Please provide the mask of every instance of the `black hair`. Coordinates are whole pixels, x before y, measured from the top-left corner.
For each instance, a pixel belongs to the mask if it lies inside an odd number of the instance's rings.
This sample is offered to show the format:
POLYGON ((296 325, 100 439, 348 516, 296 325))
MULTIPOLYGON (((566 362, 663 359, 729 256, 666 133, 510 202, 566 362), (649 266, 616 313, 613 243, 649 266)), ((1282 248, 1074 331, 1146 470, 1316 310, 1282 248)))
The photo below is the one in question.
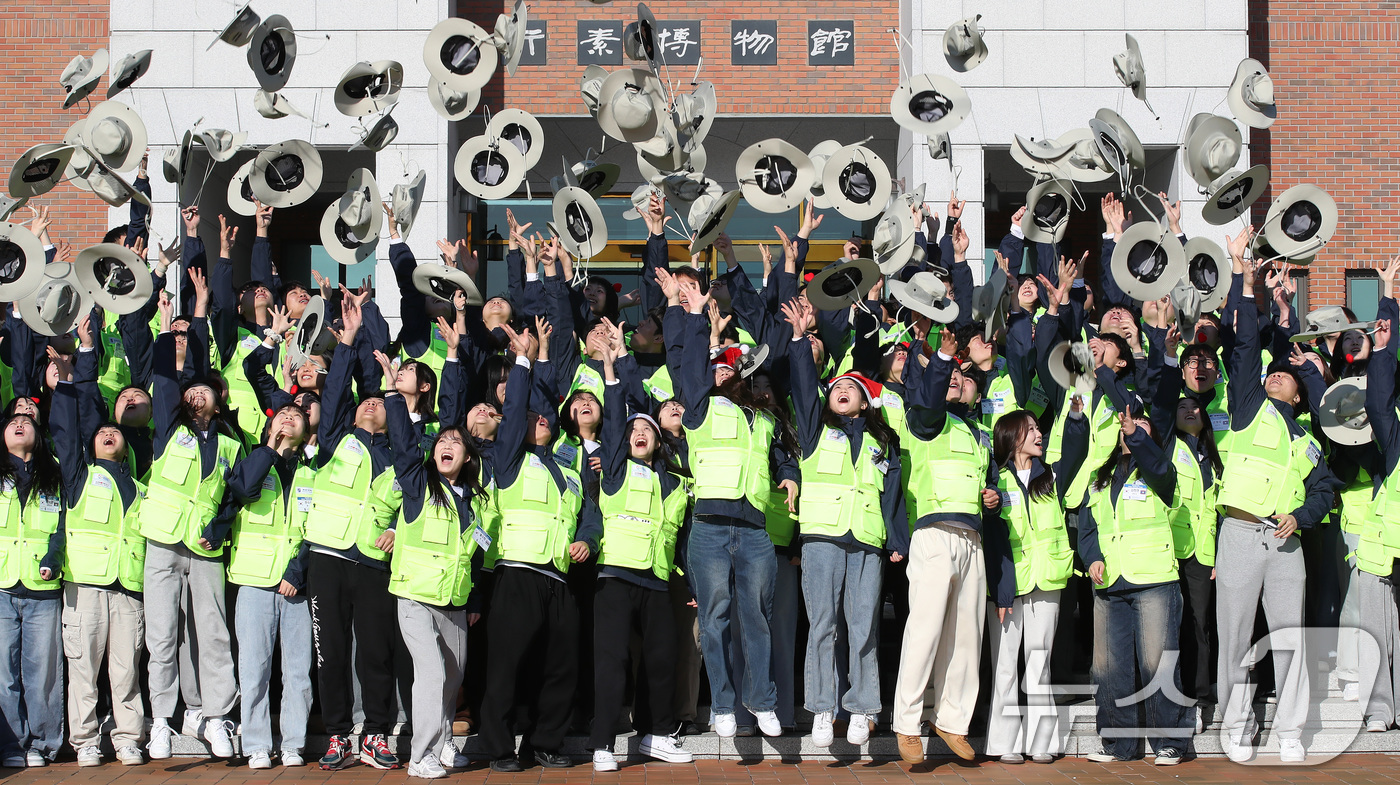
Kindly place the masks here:
POLYGON ((572 408, 574 402, 584 395, 592 397, 598 405, 601 425, 601 411, 602 401, 593 391, 580 387, 569 394, 560 407, 558 421, 560 429, 567 435, 576 439, 580 438, 578 423, 573 417, 572 408))
POLYGON ((770 380, 770 389, 772 377, 768 370, 760 368, 753 373, 750 378, 743 378, 737 371, 724 384, 712 389, 711 395, 719 394, 742 406, 746 406, 757 412, 767 412, 774 422, 774 438, 778 439, 784 450, 795 458, 801 455, 795 431, 787 409, 769 393, 761 396, 753 392, 751 379, 761 374, 770 380))
MULTIPOLYGON (((1205 408, 1199 401, 1189 396, 1183 396, 1176 405, 1180 406, 1181 401, 1193 401, 1203 414, 1204 426, 1197 436, 1197 442, 1212 468, 1215 477, 1219 478, 1223 471, 1223 463, 1214 436, 1214 431, 1206 415, 1205 408)), ((1187 433, 1179 429, 1175 429, 1179 439, 1187 433)))
POLYGON ((1266 376, 1275 373, 1284 373, 1290 376, 1294 381, 1297 389, 1298 403, 1292 406, 1295 413, 1306 412, 1310 410, 1310 404, 1307 389, 1299 372, 1285 359, 1279 359, 1272 363, 1266 370, 1266 376))
POLYGON ((265 288, 269 291, 269 295, 273 291, 271 286, 259 280, 253 279, 246 282, 239 287, 237 291, 237 295, 240 300, 248 292, 260 287, 265 288))
POLYGON ((466 453, 466 459, 458 475, 459 484, 466 489, 467 495, 476 496, 483 492, 480 482, 482 461, 480 454, 474 444, 474 439, 465 428, 457 425, 451 425, 444 428, 436 434, 423 461, 427 494, 425 502, 439 505, 455 511, 454 492, 449 489, 437 468, 434 458, 436 447, 446 434, 457 434, 466 453))
MULTIPOLYGON (((425 384, 429 385, 429 390, 417 396, 414 412, 420 415, 424 422, 432 422, 436 421, 438 383, 437 376, 432 367, 421 361, 409 359, 402 365, 401 369, 413 368, 418 386, 425 384)), ((385 379, 386 385, 392 383, 391 380, 385 379)))
MULTIPOLYGON (((970 347, 971 340, 975 337, 981 338, 984 335, 985 323, 980 321, 975 321, 961 326, 955 329, 954 333, 960 350, 970 347)), ((932 330, 930 333, 930 339, 935 338, 935 334, 932 330)))
POLYGON ((13 398, 4 406, 3 410, 0 414, 7 420, 16 415, 16 408, 19 402, 26 398, 35 404, 40 411, 41 419, 43 415, 43 400, 42 396, 37 396, 33 397, 27 396, 18 396, 13 398))
POLYGON ((672 277, 685 278, 695 281, 698 285, 701 294, 707 294, 709 285, 707 276, 700 270, 693 266, 689 265, 683 265, 671 270, 672 277))
MULTIPOLYGON (((0 430, 7 429, 16 418, 24 418, 30 421, 35 431, 35 442, 31 456, 31 483, 25 501, 32 500, 39 492, 56 497, 59 496, 62 484, 62 476, 57 462, 52 453, 46 437, 37 420, 25 414, 17 414, 6 417, 0 430)), ((13 460, 0 460, 0 487, 10 486, 18 489, 18 471, 13 460)))
POLYGON ((266 417, 259 439, 260 444, 266 444, 270 433, 271 426, 277 414, 289 409, 297 411, 303 418, 305 426, 305 433, 302 439, 304 445, 310 438, 312 434, 309 414, 305 408, 295 403, 288 403, 283 405, 266 417))
POLYGON ((110 428, 118 431, 122 435, 123 449, 123 455, 117 460, 124 461, 131 448, 125 437, 125 432, 121 430, 121 425, 113 420, 107 419, 100 423, 93 431, 90 437, 89 452, 89 457, 95 457, 96 453, 96 443, 98 434, 104 429, 110 428))
POLYGON ((280 291, 277 296, 281 300, 285 303, 286 297, 293 292, 299 289, 311 295, 312 291, 308 285, 299 280, 292 279, 290 280, 284 280, 280 291))
POLYGON ((129 224, 125 224, 120 226, 112 228, 105 233, 102 242, 105 243, 117 243, 125 246, 127 237, 129 230, 129 224))
POLYGON ((645 420, 639 417, 633 417, 625 425, 624 437, 630 446, 631 432, 636 422, 640 422, 654 430, 657 441, 657 445, 652 458, 652 464, 653 468, 660 466, 663 471, 682 476, 689 476, 689 472, 680 466, 677 456, 677 447, 675 440, 667 438, 668 434, 660 427, 659 422, 645 420))
POLYGON ((605 277, 597 275, 590 275, 588 283, 592 285, 597 285, 603 288, 605 295, 601 311, 592 311, 595 318, 608 318, 616 323, 619 313, 619 298, 612 282, 605 277))
MULTIPOLYGON (((1094 477, 1094 488, 1098 490, 1110 487, 1116 470, 1121 467, 1125 467, 1131 459, 1131 454, 1124 450, 1122 444, 1116 444, 1104 463, 1096 471, 1094 477)), ((1148 427, 1148 434, 1154 443, 1161 445, 1161 436, 1148 427)), ((1139 415, 1129 415, 1139 419, 1146 420, 1145 416, 1139 415)), ((1143 428, 1140 422, 1138 427, 1143 428)))
POLYGON ((971 365, 960 370, 963 376, 974 381, 980 397, 986 387, 987 381, 987 372, 975 365, 971 365))
POLYGON ((497 399, 496 394, 498 386, 507 380, 513 363, 511 359, 501 355, 491 355, 484 364, 482 375, 485 380, 484 398, 486 402, 493 404, 499 412, 505 403, 497 399))
POLYGON ((1116 378, 1122 379, 1135 374, 1135 360, 1131 346, 1124 337, 1115 333, 1102 332, 1097 336, 1102 340, 1114 344, 1119 353, 1119 359, 1124 361, 1125 365, 1121 370, 1115 371, 1116 378))
MULTIPOLYGON (((898 460, 899 452, 899 436, 888 424, 883 415, 882 410, 873 406, 868 406, 861 414, 865 419, 864 428, 866 435, 874 440, 880 447, 879 459, 884 460, 898 460)), ((843 425, 841 416, 832 411, 828 405, 821 409, 821 424, 839 431, 843 425)))
MULTIPOLYGON (((1031 424, 1039 425, 1034 415, 1028 411, 1021 408, 1007 413, 997 420, 993 427, 992 439, 995 463, 1014 470, 1013 460, 1016 452, 1029 430, 1031 424)), ((1056 492, 1054 472, 1046 466, 1046 471, 1030 479, 1027 489, 1032 500, 1053 497, 1056 492)))
POLYGON ((1219 368, 1219 358, 1215 350, 1207 344, 1203 343, 1191 343, 1181 353, 1179 362, 1182 367, 1191 359, 1195 358, 1206 359, 1211 359, 1219 368))
POLYGON ((242 443, 243 437, 237 426, 226 419, 226 411, 224 402, 220 393, 222 380, 214 377, 201 377, 190 381, 181 386, 181 402, 176 414, 176 424, 187 427, 193 434, 202 432, 195 420, 194 413, 184 400, 185 394, 191 389, 198 386, 208 387, 214 394, 214 411, 209 422, 209 431, 220 433, 242 443))

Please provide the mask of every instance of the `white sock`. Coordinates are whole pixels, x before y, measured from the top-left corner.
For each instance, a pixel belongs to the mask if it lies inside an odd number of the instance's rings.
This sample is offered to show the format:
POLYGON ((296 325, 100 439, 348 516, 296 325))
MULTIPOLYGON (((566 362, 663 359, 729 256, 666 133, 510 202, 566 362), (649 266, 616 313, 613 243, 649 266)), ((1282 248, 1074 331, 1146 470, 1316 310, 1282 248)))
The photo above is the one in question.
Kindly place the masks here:
POLYGON ((168 727, 168 718, 158 717, 153 720, 153 726, 163 726, 168 727))

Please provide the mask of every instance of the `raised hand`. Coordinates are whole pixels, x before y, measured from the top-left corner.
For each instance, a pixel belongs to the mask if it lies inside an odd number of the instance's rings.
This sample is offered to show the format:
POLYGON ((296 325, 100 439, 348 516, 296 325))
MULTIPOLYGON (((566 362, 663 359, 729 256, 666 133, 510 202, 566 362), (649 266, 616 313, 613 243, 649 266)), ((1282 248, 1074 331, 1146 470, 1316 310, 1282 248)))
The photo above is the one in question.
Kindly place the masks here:
POLYGON ((681 291, 685 293, 688 306, 689 313, 696 314, 702 313, 711 299, 711 295, 708 293, 701 295, 698 283, 688 278, 680 282, 679 286, 681 291))
POLYGON ((665 211, 665 200, 664 196, 653 190, 646 209, 641 211, 643 219, 650 235, 659 235, 664 236, 666 223, 669 219, 665 211))
POLYGON ((793 340, 801 339, 805 334, 806 315, 793 299, 780 304, 780 309, 786 321, 791 327, 793 340))
POLYGON ((292 323, 286 308, 274 306, 268 309, 271 317, 271 324, 269 328, 269 333, 285 336, 292 326, 292 323))
POLYGON ((965 230, 963 223, 959 220, 954 226, 953 233, 953 245, 955 253, 955 260, 962 261, 966 261, 966 254, 970 244, 970 239, 965 230))
POLYGON ((225 215, 219 214, 220 230, 220 253, 222 258, 231 258, 232 248, 235 242, 239 230, 237 226, 229 226, 225 215))
POLYGON ((30 231, 37 237, 42 238, 49 228, 51 224, 51 217, 50 208, 46 205, 37 207, 29 204, 28 208, 32 217, 30 223, 30 231))
POLYGON ((196 205, 191 205, 182 209, 182 215, 184 223, 186 236, 197 236, 200 223, 199 207, 196 205))
POLYGON ((1124 412, 1119 414, 1120 428, 1124 437, 1129 437, 1136 433, 1138 427, 1137 422, 1130 413, 1124 412))
POLYGON ((158 308, 160 315, 160 332, 168 332, 171 330, 171 323, 173 319, 173 306, 170 300, 168 291, 162 288, 159 293, 158 300, 158 308))
MULTIPOLYGON (((272 206, 263 204, 259 201, 254 199, 255 213, 256 237, 267 237, 274 210, 272 206)), ((396 235, 393 229, 392 216, 392 210, 388 210, 390 219, 391 237, 396 235)))
POLYGON ((73 366, 71 362, 57 351, 51 344, 46 349, 48 361, 55 365, 58 375, 60 381, 71 381, 73 373, 73 366))
POLYGON ((1228 252, 1235 268, 1233 272, 1244 273, 1244 257, 1250 246, 1250 242, 1254 233, 1253 227, 1247 226, 1235 237, 1226 236, 1228 252))
POLYGON ((731 321, 732 316, 726 316, 722 314, 717 303, 712 299, 708 301, 707 310, 708 318, 710 325, 710 329, 711 345, 715 345, 718 341, 720 336, 731 321))
POLYGON ((393 208, 390 202, 382 202, 381 206, 385 215, 386 222, 388 227, 390 240, 399 239, 399 234, 395 220, 395 216, 393 208))
POLYGON ((55 263, 72 263, 74 258, 71 245, 65 240, 60 240, 55 247, 55 263))
POLYGON ((78 322, 77 331, 80 341, 81 346, 85 348, 92 348, 94 345, 93 333, 91 325, 91 311, 78 322))
POLYGON ((854 259, 859 257, 860 249, 860 245, 853 240, 849 239, 843 242, 842 249, 843 258, 854 259))
POLYGON ((1387 297, 1394 297, 1395 282, 1398 274, 1400 274, 1400 256, 1396 256, 1387 263, 1378 263, 1376 267, 1378 275, 1383 287, 1382 296, 1387 297))
POLYGON ((942 326, 940 332, 940 344, 939 351, 946 356, 956 357, 958 353, 959 347, 955 333, 946 326, 942 326))
POLYGON ((816 212, 813 199, 809 198, 806 203, 803 212, 803 220, 797 236, 805 239, 810 238, 813 233, 821 224, 823 219, 822 215, 816 212))
POLYGON ((437 243, 437 248, 439 249, 442 263, 450 267, 456 267, 461 248, 458 244, 446 239, 440 239, 437 243))
POLYGON ((518 356, 529 357, 530 342, 526 334, 517 332, 507 324, 503 324, 502 328, 509 340, 509 344, 512 352, 518 356))
POLYGON ((655 276, 659 287, 664 295, 667 299, 669 305, 675 305, 679 303, 679 281, 664 268, 659 267, 655 269, 655 276))
POLYGON ((1159 192, 1158 196, 1162 200, 1169 224, 1169 228, 1172 233, 1178 235, 1182 233, 1181 230, 1180 220, 1182 209, 1180 200, 1174 203, 1170 202, 1165 192, 1159 192))
POLYGON ((199 268, 192 268, 187 272, 195 292, 194 316, 199 317, 206 316, 210 297, 210 292, 205 274, 199 268))
POLYGON ((782 228, 775 225, 773 228, 777 234, 784 250, 785 264, 795 265, 798 251, 795 240, 790 240, 788 236, 782 228))
POLYGON ((330 280, 317 271, 313 269, 311 273, 313 280, 317 287, 319 293, 324 297, 328 297, 337 289, 337 285, 333 284, 330 280))
POLYGON ((947 207, 947 211, 948 217, 956 220, 960 218, 966 202, 957 200, 956 191, 951 191, 949 201, 947 207))

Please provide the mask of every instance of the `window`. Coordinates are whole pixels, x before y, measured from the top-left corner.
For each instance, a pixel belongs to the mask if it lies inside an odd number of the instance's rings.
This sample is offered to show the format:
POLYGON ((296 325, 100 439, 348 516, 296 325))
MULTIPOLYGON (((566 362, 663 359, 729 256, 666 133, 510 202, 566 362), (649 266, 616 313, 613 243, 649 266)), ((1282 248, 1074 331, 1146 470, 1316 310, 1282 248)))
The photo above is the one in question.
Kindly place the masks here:
POLYGON ((1380 294, 1380 282, 1374 270, 1364 269, 1350 269, 1345 271, 1346 287, 1346 303, 1360 321, 1373 321, 1376 317, 1380 294))

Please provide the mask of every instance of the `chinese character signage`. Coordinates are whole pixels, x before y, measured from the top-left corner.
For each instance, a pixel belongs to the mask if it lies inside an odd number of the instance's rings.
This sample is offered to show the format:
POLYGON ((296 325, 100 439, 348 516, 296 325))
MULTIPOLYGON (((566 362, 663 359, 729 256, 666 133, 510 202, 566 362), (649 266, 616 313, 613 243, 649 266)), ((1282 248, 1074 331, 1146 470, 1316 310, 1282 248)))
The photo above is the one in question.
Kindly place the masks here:
POLYGON ((577 38, 578 64, 621 65, 623 57, 622 35, 623 23, 614 21, 577 21, 577 38))
POLYGON ((548 21, 530 19, 526 27, 525 44, 519 63, 521 65, 548 65, 547 57, 548 21))
POLYGON ((822 20, 820 21, 808 21, 807 48, 807 63, 812 66, 854 66, 854 25, 852 20, 822 20))
POLYGON ((701 53, 701 25, 698 20, 688 21, 666 21, 658 20, 655 34, 659 60, 663 59, 669 65, 693 65, 700 63, 701 53))
POLYGON ((731 21, 731 64, 736 65, 776 65, 778 47, 776 21, 772 20, 761 21, 731 21))

